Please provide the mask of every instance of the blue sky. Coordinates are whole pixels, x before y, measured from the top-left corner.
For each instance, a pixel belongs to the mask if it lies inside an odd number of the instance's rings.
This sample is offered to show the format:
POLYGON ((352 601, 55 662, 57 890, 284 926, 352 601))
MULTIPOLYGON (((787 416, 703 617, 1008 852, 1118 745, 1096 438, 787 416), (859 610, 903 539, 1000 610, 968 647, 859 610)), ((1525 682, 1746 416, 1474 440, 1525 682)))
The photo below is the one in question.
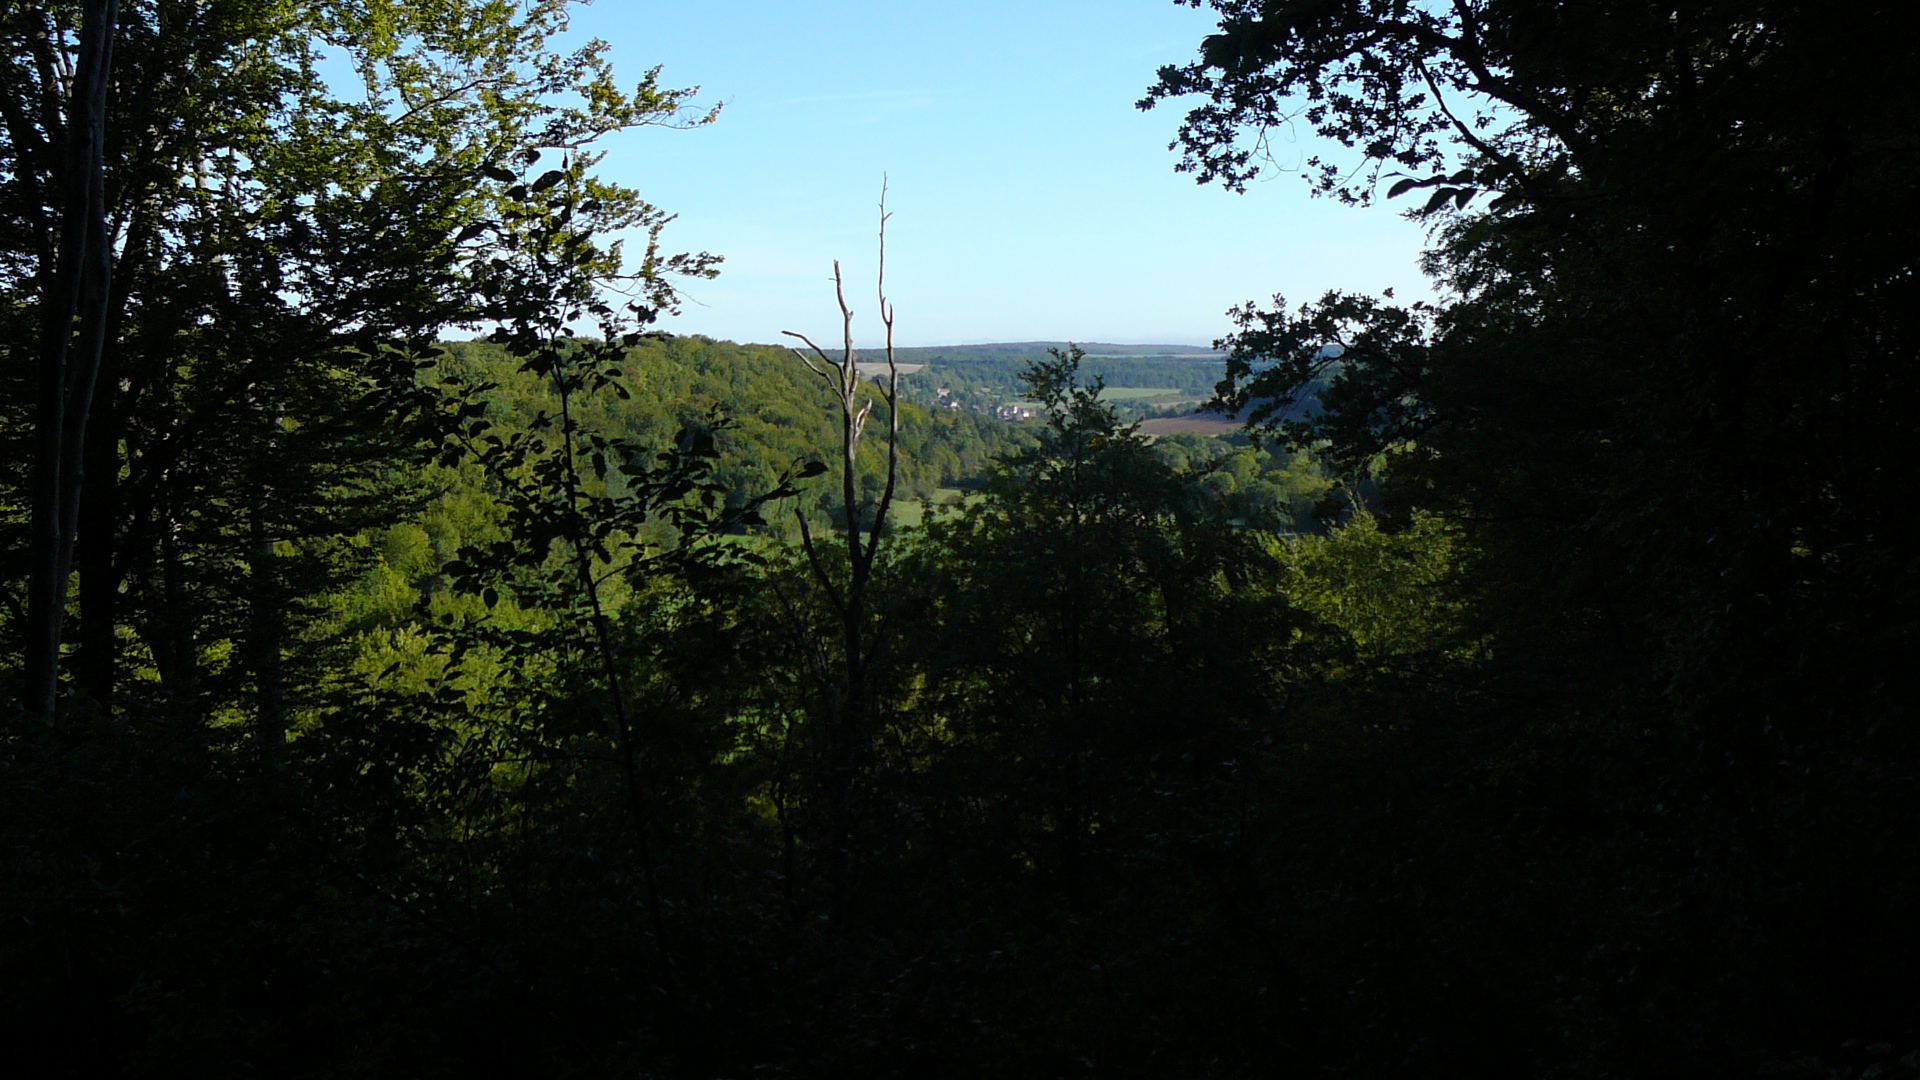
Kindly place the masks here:
MULTIPOLYGON (((963 4, 913 4, 855 0, 603 0, 575 14, 573 33, 607 39, 624 82, 661 63, 668 85, 701 85, 703 100, 725 102, 719 122, 695 131, 641 130, 612 139, 600 171, 680 216, 667 233, 670 246, 714 251, 727 259, 719 280, 691 283, 687 308, 664 328, 742 341, 774 341, 783 328, 832 337, 838 333, 829 277, 833 258, 846 267, 862 345, 877 340, 872 298, 876 207, 882 173, 890 176, 889 283, 901 345, 1058 339, 1203 344, 1225 332, 1228 305, 1281 292, 1295 302, 1334 288, 1417 297, 1430 291, 1415 264, 1425 233, 1389 208, 1357 209, 1310 197, 1297 173, 1284 173, 1238 196, 1173 172, 1176 155, 1167 149, 1183 110, 1165 106, 1144 114, 1133 107, 1162 63, 1185 61, 1214 25, 1205 13, 1164 0, 976 0, 963 4)), ((1302 142, 1276 141, 1282 165, 1313 151, 1302 142)))

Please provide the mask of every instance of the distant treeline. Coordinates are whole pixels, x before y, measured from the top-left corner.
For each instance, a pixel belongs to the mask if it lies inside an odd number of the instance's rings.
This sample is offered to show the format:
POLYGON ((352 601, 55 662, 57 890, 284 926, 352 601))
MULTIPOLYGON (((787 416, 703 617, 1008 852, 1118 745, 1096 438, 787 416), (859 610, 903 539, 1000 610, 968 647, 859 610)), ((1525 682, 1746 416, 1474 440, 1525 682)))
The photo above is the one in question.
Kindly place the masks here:
MULTIPOLYGON (((1019 374, 1035 362, 1048 358, 1048 349, 1066 349, 1066 342, 1027 342, 909 348, 896 350, 900 362, 928 365, 910 381, 908 392, 916 400, 927 400, 939 387, 947 387, 964 406, 986 408, 1024 396, 1019 374)), ((1085 377, 1103 379, 1107 386, 1175 389, 1196 400, 1209 398, 1226 371, 1224 354, 1193 346, 1082 343, 1086 354, 1081 365, 1085 377)))

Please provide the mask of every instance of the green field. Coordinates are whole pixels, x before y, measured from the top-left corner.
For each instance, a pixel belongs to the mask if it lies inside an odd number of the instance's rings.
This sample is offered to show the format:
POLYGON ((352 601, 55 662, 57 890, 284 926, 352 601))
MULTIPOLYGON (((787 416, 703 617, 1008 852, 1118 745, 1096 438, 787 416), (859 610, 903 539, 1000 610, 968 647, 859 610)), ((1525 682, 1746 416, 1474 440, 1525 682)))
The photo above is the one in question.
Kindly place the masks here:
POLYGON ((1103 399, 1115 401, 1135 401, 1164 400, 1169 402, 1191 398, 1191 395, 1177 388, 1108 386, 1103 389, 1102 395, 1103 399))
POLYGON ((911 500, 897 500, 893 505, 890 515, 898 527, 918 527, 924 523, 930 508, 935 512, 961 505, 967 499, 967 493, 961 489, 948 487, 935 488, 933 498, 927 501, 911 500))

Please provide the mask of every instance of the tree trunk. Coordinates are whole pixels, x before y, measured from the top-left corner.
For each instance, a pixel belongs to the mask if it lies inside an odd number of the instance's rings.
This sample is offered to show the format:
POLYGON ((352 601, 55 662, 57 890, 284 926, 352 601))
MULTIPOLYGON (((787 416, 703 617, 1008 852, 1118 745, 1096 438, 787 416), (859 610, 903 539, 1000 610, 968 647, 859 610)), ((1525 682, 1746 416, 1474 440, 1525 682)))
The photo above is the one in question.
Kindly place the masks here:
POLYGON ((255 694, 257 739, 269 758, 277 758, 285 742, 285 709, 282 664, 284 630, 281 593, 274 535, 267 516, 272 487, 263 483, 258 485, 250 517, 249 600, 250 613, 249 648, 255 694))
POLYGON ((75 671, 75 690, 104 714, 112 709, 118 660, 119 596, 132 564, 121 527, 121 487, 122 449, 132 394, 120 385, 127 358, 119 336, 119 322, 124 314, 138 265, 150 255, 154 237, 153 222, 144 214, 130 213, 127 232, 109 292, 105 341, 100 362, 93 416, 86 426, 84 467, 90 481, 81 492, 75 551, 80 597, 79 653, 75 671))
POLYGON ((88 426, 85 465, 90 480, 82 495, 75 554, 80 600, 79 652, 75 669, 75 689, 103 713, 111 710, 117 660, 117 608, 121 579, 120 569, 116 564, 119 506, 119 419, 111 409, 88 426))
POLYGON ((62 635, 84 475, 83 447, 106 327, 112 255, 105 214, 104 149, 106 101, 118 0, 87 0, 68 110, 64 180, 65 200, 56 265, 43 278, 44 338, 33 442, 34 461, 31 485, 31 567, 25 649, 26 683, 24 705, 28 714, 51 718, 55 712, 62 635))
POLYGON ((163 692, 177 704, 189 702, 199 691, 198 638, 197 627, 185 599, 184 569, 177 545, 178 524, 170 500, 158 507, 156 527, 159 533, 157 571, 162 604, 138 630, 152 653, 163 692))
POLYGON ((853 870, 853 795, 860 755, 870 737, 872 699, 867 660, 868 589, 897 485, 899 431, 899 368, 894 343, 894 310, 886 296, 886 186, 883 179, 880 213, 877 301, 885 335, 889 379, 884 399, 890 412, 885 487, 864 536, 858 489, 858 451, 874 402, 862 399, 863 379, 859 373, 852 329, 854 315, 846 300, 839 261, 833 267, 836 300, 842 317, 843 345, 841 360, 835 361, 802 333, 782 332, 803 342, 820 363, 800 351, 803 362, 833 388, 840 404, 842 443, 841 478, 848 567, 845 593, 841 595, 813 543, 804 514, 796 509, 803 545, 812 571, 840 617, 844 653, 843 682, 822 687, 826 733, 826 789, 828 840, 829 925, 837 934, 845 921, 853 870))

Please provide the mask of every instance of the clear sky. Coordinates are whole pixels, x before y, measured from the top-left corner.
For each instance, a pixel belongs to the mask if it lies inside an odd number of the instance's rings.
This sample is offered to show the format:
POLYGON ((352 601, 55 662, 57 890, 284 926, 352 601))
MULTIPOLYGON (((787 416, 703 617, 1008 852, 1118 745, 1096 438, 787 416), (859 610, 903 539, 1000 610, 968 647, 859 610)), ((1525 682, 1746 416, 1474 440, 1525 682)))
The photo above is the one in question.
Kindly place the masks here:
MULTIPOLYGON (((627 132, 610 143, 601 171, 679 217, 666 236, 673 250, 704 249, 726 257, 720 279, 690 284, 686 309, 663 328, 741 341, 770 342, 785 328, 833 338, 838 329, 829 280, 833 258, 846 267, 862 345, 877 340, 872 298, 877 200, 883 172, 890 177, 889 280, 901 346, 1048 339, 1203 345, 1227 330, 1226 307, 1282 291, 1291 302, 1315 298, 1330 287, 1373 293, 1392 286, 1403 300, 1430 292, 1415 263, 1425 234, 1391 208, 1357 209, 1310 197, 1297 173, 1285 173, 1238 196, 1172 171, 1178 157, 1168 149, 1183 108, 1134 109, 1160 64, 1187 60, 1214 25, 1205 13, 1164 0, 972 0, 963 4, 855 0, 601 0, 575 14, 574 34, 607 38, 624 83, 659 63, 668 85, 700 85, 704 100, 725 102, 720 121, 701 130, 627 132)), ((1299 145, 1276 140, 1284 165, 1310 154, 1304 130, 1299 145)))

